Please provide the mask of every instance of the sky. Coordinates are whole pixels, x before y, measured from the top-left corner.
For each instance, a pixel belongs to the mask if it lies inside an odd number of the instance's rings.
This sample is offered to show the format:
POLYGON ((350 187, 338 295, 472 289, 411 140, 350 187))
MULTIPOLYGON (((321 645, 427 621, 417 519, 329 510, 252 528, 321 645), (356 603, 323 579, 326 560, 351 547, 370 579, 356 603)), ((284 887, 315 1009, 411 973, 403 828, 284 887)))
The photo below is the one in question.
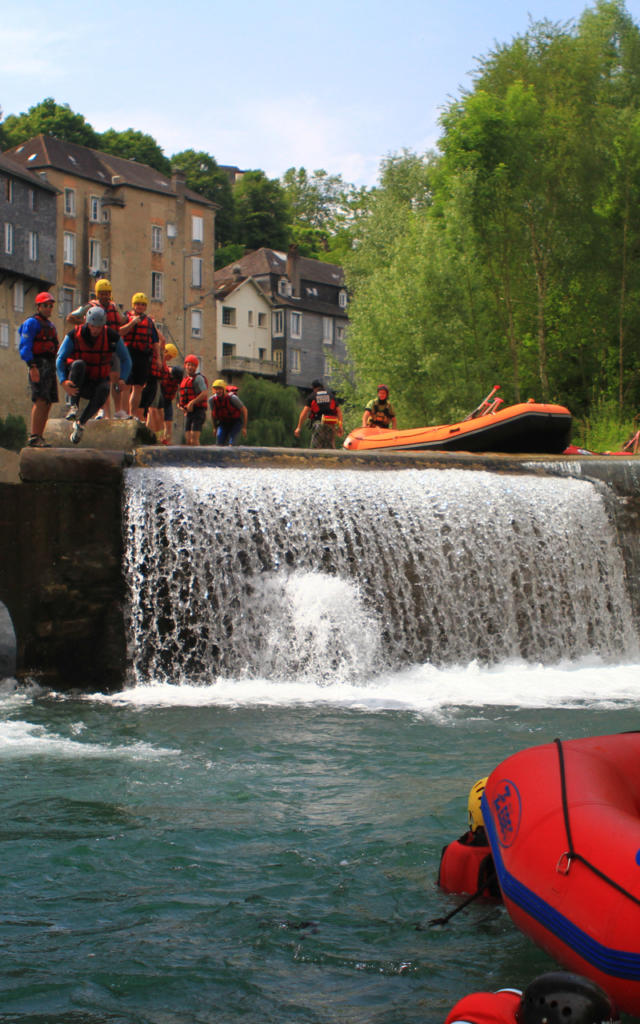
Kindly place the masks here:
MULTIPOLYGON (((155 0, 113 0, 104 6, 69 0, 52 5, 41 0, 24 0, 4 9, 0 31, 0 103, 4 116, 22 113, 49 96, 84 116, 96 131, 137 129, 153 136, 168 157, 185 149, 203 150, 222 164, 260 170, 277 179, 291 166, 326 171, 356 185, 374 186, 382 159, 406 149, 420 154, 435 147, 440 133, 438 119, 444 106, 471 85, 478 59, 527 31, 530 21, 575 22, 590 4, 579 0, 491 0, 484 4, 463 0, 330 0, 312 4, 299 0, 224 0, 155 0)), ((640 0, 626 0, 626 10, 640 24, 640 0)))

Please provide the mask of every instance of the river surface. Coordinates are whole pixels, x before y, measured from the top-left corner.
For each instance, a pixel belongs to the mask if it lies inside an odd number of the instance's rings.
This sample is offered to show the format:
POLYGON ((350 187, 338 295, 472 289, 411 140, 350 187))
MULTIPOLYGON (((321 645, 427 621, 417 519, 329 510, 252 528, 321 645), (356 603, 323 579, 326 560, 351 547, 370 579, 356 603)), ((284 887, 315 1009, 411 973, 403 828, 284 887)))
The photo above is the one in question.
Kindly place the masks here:
POLYGON ((428 925, 458 904, 435 885, 441 847, 465 831, 468 788, 514 750, 549 740, 614 732, 639 726, 640 664, 593 664, 546 667, 517 663, 436 670, 428 666, 375 676, 365 688, 339 684, 313 688, 264 680, 228 680, 209 686, 139 686, 120 695, 79 699, 14 689, 7 683, 0 704, 3 881, 0 917, 0 1021, 4 1024, 187 1024, 240 1021, 263 1024, 440 1024, 458 998, 475 990, 524 985, 553 964, 513 927, 503 907, 474 903, 443 927, 428 925))
POLYGON ((514 927, 501 905, 475 902, 442 926, 429 924, 460 904, 435 886, 441 849, 466 830, 468 789, 512 752, 538 743, 640 728, 640 658, 614 522, 605 489, 580 481, 457 471, 350 472, 177 469, 130 471, 127 483, 124 572, 129 586, 129 684, 117 695, 65 696, 5 681, 0 688, 2 899, 0 906, 0 1024, 440 1024, 455 1001, 472 991, 523 986, 554 964, 514 927))

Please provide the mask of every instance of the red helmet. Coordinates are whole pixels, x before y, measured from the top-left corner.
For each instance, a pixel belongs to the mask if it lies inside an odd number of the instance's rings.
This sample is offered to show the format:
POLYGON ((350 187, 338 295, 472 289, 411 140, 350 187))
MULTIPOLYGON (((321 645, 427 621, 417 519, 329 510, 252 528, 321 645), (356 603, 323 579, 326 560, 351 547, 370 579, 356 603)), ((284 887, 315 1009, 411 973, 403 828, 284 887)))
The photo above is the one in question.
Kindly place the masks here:
POLYGON ((48 292, 41 292, 36 295, 35 302, 36 305, 50 302, 55 303, 54 297, 48 292))
POLYGON ((190 354, 185 357, 184 364, 186 365, 190 363, 198 365, 199 361, 198 357, 194 354, 190 354))
POLYGON ((238 386, 234 385, 227 385, 226 388, 227 393, 237 393, 238 391, 238 386))
POLYGON ((387 385, 383 384, 379 384, 377 387, 377 391, 379 392, 381 391, 385 391, 388 396, 389 392, 389 389, 387 385))

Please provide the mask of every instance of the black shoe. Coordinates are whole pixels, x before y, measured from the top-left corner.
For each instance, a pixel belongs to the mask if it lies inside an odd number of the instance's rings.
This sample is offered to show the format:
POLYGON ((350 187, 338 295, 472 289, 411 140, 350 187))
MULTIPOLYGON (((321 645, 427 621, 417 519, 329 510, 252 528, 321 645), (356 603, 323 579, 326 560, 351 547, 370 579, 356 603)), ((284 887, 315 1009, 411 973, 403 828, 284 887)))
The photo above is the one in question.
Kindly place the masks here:
POLYGON ((29 439, 28 444, 29 447, 45 448, 49 448, 52 446, 46 442, 42 436, 36 434, 32 434, 29 439))

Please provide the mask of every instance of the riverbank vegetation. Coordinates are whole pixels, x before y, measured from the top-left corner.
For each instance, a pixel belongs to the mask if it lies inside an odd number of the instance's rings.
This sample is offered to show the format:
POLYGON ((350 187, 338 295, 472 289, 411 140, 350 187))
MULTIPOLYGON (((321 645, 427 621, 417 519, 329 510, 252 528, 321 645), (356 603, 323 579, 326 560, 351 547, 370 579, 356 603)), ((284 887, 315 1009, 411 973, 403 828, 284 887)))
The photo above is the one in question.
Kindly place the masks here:
POLYGON ((621 0, 599 0, 574 23, 531 22, 526 32, 479 59, 469 88, 444 107, 437 150, 423 155, 406 151, 385 158, 375 188, 358 188, 325 171, 291 168, 275 181, 256 169, 234 182, 209 154, 189 150, 168 159, 152 138, 136 131, 96 133, 80 116, 48 99, 25 114, 7 117, 0 127, 0 142, 7 148, 42 130, 142 160, 167 171, 171 164, 182 164, 189 184, 217 202, 218 267, 261 245, 283 249, 295 242, 302 254, 343 264, 350 292, 349 366, 335 369, 347 416, 355 422, 380 381, 388 384, 401 426, 454 421, 472 410, 496 382, 506 403, 534 398, 568 405, 580 426, 575 441, 594 447, 614 447, 624 441, 640 408, 640 31, 621 0))

